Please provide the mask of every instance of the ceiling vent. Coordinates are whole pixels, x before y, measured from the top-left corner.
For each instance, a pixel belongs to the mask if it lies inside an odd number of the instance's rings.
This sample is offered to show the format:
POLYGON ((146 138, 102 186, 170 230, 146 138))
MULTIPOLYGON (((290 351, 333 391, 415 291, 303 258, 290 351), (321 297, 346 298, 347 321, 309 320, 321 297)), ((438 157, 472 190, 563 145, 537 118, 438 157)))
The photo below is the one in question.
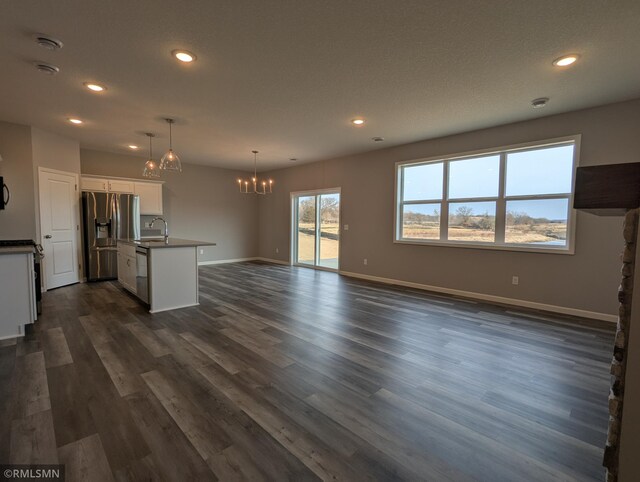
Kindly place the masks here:
POLYGON ((41 62, 35 62, 34 65, 39 71, 48 75, 54 75, 58 73, 60 69, 56 66, 47 63, 41 62))
POLYGON ((37 34, 33 37, 38 45, 48 50, 54 51, 63 48, 63 43, 59 40, 54 38, 43 34, 37 34))
POLYGON ((540 98, 538 98, 531 101, 531 105, 536 109, 545 107, 547 104, 550 98, 544 97, 540 98))

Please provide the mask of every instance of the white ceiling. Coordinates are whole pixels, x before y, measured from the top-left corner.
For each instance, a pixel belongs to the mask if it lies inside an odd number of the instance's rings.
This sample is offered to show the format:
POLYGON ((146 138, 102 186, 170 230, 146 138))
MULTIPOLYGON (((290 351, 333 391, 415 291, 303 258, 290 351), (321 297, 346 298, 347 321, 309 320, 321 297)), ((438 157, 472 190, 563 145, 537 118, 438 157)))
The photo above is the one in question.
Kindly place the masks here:
POLYGON ((129 153, 126 144, 147 145, 143 132, 157 132, 156 154, 166 149, 168 132, 162 117, 175 117, 174 146, 184 162, 242 168, 252 166, 251 149, 260 150, 259 169, 292 166, 291 157, 308 162, 626 99, 640 97, 640 1, 634 0, 416 0, 189 0, 7 0, 0 2, 0 120, 33 125, 80 141, 82 147, 129 153), (30 36, 41 31, 63 40, 64 49, 53 53, 37 46, 30 36), (561 71, 551 65, 553 58, 572 51, 582 54, 579 64, 561 71), (169 52, 179 47, 197 53, 198 61, 188 66, 174 61, 169 52), (52 78, 36 71, 31 62, 37 59, 59 65, 61 72, 52 78), (109 90, 98 96, 81 87, 86 80, 105 83, 109 90), (530 100, 542 96, 550 96, 550 104, 542 110, 531 109, 530 100), (71 115, 87 120, 85 125, 76 128, 64 120, 71 115), (351 127, 350 120, 360 114, 368 120, 362 128, 351 127), (385 143, 373 143, 372 136, 384 136, 385 143))

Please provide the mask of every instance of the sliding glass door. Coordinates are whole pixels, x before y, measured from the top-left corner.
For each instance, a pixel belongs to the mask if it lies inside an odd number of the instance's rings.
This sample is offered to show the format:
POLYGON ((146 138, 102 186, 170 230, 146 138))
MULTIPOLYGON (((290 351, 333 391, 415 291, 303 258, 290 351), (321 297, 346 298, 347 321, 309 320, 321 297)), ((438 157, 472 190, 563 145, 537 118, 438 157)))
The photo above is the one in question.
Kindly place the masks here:
POLYGON ((313 192, 292 195, 293 206, 293 251, 295 264, 334 270, 339 270, 340 192, 336 190, 331 191, 313 192))
POLYGON ((297 223, 295 231, 296 235, 296 251, 297 255, 296 262, 298 264, 314 265, 315 263, 317 249, 316 244, 316 196, 299 196, 296 201, 297 223))

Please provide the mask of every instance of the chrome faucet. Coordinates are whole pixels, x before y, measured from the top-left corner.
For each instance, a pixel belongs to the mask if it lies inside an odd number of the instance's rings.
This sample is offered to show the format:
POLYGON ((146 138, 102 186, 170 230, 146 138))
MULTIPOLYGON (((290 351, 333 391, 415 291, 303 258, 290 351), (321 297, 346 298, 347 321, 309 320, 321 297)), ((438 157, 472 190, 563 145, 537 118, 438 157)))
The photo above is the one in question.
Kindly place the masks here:
POLYGON ((151 227, 153 226, 154 222, 159 220, 163 222, 164 224, 164 241, 168 243, 168 236, 169 238, 168 231, 168 224, 166 220, 164 218, 160 217, 156 217, 154 218, 153 218, 150 224, 150 228, 151 227))

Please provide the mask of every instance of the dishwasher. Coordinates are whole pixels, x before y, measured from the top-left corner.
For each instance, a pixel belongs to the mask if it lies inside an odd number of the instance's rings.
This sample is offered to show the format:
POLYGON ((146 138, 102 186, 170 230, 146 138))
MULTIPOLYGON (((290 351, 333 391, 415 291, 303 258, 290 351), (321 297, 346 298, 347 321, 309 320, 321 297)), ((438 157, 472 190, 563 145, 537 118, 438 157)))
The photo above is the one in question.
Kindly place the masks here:
POLYGON ((148 304, 150 303, 149 289, 148 262, 148 249, 143 247, 136 247, 136 293, 139 299, 148 304))

